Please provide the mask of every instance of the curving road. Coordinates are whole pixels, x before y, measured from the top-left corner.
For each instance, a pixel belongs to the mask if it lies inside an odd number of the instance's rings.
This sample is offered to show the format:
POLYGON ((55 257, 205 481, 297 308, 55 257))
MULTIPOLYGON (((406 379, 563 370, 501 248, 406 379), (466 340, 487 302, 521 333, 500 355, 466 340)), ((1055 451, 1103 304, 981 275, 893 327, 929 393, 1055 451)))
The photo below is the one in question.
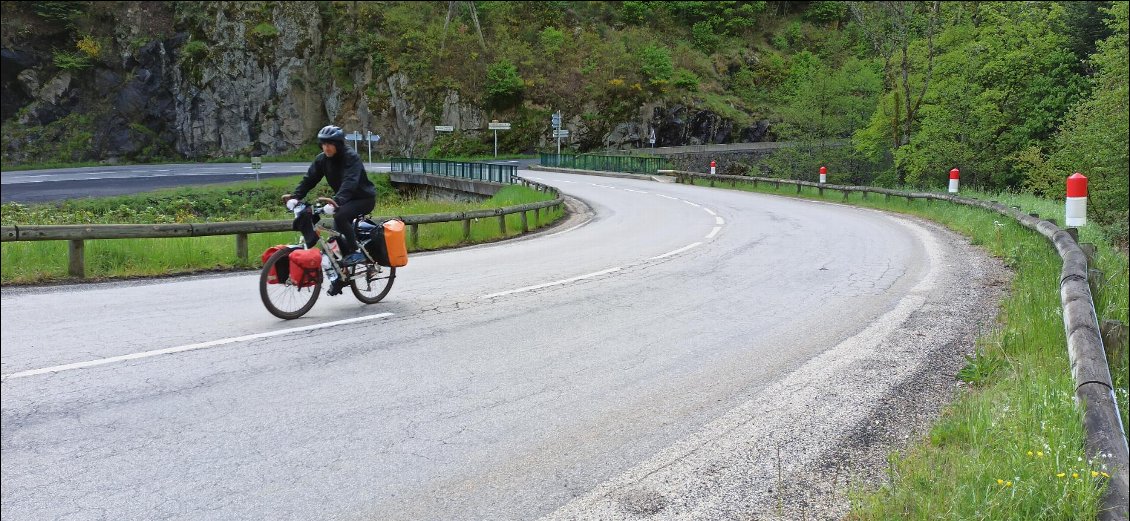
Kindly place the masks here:
POLYGON ((770 196, 643 181, 524 171, 588 204, 570 222, 526 239, 413 256, 385 302, 365 307, 348 296, 322 297, 306 318, 284 323, 267 314, 257 298, 257 273, 2 291, 2 505, 5 519, 317 519, 744 518, 781 513, 817 518, 842 516, 848 474, 873 481, 885 450, 929 420, 977 330, 991 322, 1002 271, 958 238, 931 225, 868 210, 770 196))

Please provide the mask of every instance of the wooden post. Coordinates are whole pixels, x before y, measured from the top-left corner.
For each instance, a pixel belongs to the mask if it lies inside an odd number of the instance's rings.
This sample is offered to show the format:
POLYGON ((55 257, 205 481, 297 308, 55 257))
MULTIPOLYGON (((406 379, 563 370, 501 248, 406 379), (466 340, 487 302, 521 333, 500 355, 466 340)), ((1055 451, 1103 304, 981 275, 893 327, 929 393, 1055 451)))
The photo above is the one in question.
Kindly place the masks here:
POLYGON ((1080 243, 1079 245, 1086 257, 1089 265, 1094 265, 1094 258, 1097 251, 1096 246, 1092 243, 1080 243))
POLYGON ((471 219, 465 219, 462 221, 463 225, 463 241, 470 241, 471 231, 471 219))
POLYGON ((505 215, 500 215, 499 218, 499 227, 500 233, 504 238, 506 235, 506 228, 505 215))
POLYGON ((843 201, 848 201, 849 190, 843 190, 843 201))
POLYGON ((541 208, 538 208, 534 210, 534 229, 536 229, 540 227, 540 218, 541 208))
POLYGON ((248 261, 248 234, 244 233, 236 233, 236 257, 243 261, 248 261))
POLYGON ((415 250, 419 250, 419 241, 418 224, 411 224, 409 227, 409 233, 411 246, 415 250))
POLYGON ((889 201, 890 199, 890 195, 889 193, 885 193, 885 201, 889 201))
POLYGON ((84 265, 84 240, 69 240, 69 275, 75 277, 84 278, 85 274, 84 265))
MULTIPOLYGON (((824 188, 822 184, 821 186, 818 186, 818 195, 821 197, 823 197, 823 192, 824 188)), ((798 186, 799 188, 799 185, 798 186)))
POLYGON ((862 193, 862 199, 866 200, 868 195, 868 190, 864 190, 860 193, 862 193))
POLYGON ((1128 327, 1117 320, 1103 320, 1100 325, 1101 336, 1108 359, 1108 363, 1113 363, 1121 357, 1121 353, 1127 348, 1128 338, 1128 327))
POLYGON ((521 211, 520 215, 522 230, 523 233, 527 233, 529 231, 528 222, 527 211, 521 211))
POLYGON ((1065 230, 1072 238, 1077 244, 1078 242, 1078 228, 1070 227, 1065 229, 1065 230))

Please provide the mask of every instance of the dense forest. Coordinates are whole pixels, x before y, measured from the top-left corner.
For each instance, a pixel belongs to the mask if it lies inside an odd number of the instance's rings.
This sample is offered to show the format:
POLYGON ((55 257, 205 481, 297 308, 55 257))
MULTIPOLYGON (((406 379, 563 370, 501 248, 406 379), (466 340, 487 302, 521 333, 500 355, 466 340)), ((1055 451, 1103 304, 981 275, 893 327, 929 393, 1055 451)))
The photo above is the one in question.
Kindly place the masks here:
POLYGON ((1062 197, 1065 176, 1078 170, 1091 180, 1091 216, 1126 241, 1128 190, 1128 2, 767 2, 763 1, 579 2, 3 2, 3 154, 5 165, 48 161, 195 159, 256 153, 277 154, 313 143, 311 130, 330 120, 387 129, 384 153, 447 156, 487 153, 491 142, 484 121, 511 121, 514 129, 498 136, 505 152, 548 150, 549 114, 561 110, 574 134, 570 149, 586 153, 641 144, 643 132, 658 128, 660 145, 750 141, 849 142, 850 146, 812 147, 820 157, 778 158, 761 169, 775 175, 795 176, 780 164, 808 170, 817 162, 834 164, 854 182, 934 188, 944 186, 950 168, 961 168, 963 185, 1062 197), (431 126, 454 122, 461 131, 436 136, 431 126), (136 87, 140 69, 165 73, 136 87), (250 122, 232 131, 227 114, 250 122), (262 101, 244 93, 265 84, 262 101))

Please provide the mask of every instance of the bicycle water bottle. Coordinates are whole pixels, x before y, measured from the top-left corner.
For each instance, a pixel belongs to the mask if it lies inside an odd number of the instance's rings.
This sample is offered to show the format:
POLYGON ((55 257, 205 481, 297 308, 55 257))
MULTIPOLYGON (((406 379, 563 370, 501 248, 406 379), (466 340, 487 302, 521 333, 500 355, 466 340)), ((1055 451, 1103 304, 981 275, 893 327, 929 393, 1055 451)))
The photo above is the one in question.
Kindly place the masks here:
POLYGON ((337 270, 333 266, 328 254, 324 253, 322 255, 321 264, 323 269, 327 275, 330 281, 333 282, 337 280, 338 276, 337 270))

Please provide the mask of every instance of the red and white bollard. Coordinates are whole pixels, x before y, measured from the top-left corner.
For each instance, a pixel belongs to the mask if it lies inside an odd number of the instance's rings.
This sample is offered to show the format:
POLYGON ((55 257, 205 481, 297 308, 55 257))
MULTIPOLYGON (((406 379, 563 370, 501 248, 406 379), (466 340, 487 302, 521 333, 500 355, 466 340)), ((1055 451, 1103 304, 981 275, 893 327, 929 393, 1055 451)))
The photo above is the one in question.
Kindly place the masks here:
POLYGON ((710 174, 715 176, 716 172, 716 163, 713 159, 710 163, 710 174))
POLYGON ((823 184, 826 183, 827 177, 827 169, 824 165, 819 168, 819 183, 823 184))
POLYGON ((1086 177, 1077 172, 1067 178, 1066 217, 1065 222, 1068 227, 1082 226, 1086 225, 1086 218, 1087 186, 1088 181, 1086 177))
POLYGON ((958 193, 959 189, 959 178, 960 174, 959 169, 953 168, 949 174, 949 184, 948 193, 958 193))

